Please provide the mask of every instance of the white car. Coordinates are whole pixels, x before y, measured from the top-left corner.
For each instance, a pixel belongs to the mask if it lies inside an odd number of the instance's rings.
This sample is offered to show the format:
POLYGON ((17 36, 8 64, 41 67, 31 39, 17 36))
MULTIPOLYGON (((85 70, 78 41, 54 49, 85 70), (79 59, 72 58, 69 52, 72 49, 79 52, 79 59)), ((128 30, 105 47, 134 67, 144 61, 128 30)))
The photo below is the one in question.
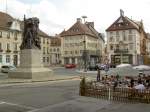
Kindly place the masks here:
POLYGON ((3 73, 7 73, 12 70, 16 69, 16 67, 11 65, 4 65, 2 66, 1 67, 1 72, 3 73))

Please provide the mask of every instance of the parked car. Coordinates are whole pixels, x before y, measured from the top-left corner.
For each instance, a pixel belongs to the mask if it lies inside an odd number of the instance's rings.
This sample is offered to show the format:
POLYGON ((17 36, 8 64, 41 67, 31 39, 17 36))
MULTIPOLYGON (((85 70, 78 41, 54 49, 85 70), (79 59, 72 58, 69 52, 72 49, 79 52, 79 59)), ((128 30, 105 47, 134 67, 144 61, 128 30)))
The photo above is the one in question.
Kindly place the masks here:
POLYGON ((90 65, 86 68, 89 69, 87 70, 94 71, 98 69, 98 66, 96 65, 90 65))
POLYGON ((114 64, 109 64, 110 68, 116 68, 116 65, 114 64))
POLYGON ((67 64, 66 63, 65 68, 75 68, 76 66, 76 64, 67 64))
POLYGON ((1 72, 3 73, 7 73, 12 70, 16 69, 16 67, 11 65, 4 65, 2 66, 1 67, 1 72))

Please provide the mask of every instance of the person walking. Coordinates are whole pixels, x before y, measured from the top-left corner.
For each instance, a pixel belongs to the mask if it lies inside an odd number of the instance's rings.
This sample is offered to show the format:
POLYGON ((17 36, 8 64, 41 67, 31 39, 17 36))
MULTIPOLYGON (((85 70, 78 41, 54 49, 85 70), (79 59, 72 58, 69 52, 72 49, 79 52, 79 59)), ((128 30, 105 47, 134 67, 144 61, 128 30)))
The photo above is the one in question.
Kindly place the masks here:
POLYGON ((98 67, 97 72, 97 82, 100 82, 100 69, 98 67))

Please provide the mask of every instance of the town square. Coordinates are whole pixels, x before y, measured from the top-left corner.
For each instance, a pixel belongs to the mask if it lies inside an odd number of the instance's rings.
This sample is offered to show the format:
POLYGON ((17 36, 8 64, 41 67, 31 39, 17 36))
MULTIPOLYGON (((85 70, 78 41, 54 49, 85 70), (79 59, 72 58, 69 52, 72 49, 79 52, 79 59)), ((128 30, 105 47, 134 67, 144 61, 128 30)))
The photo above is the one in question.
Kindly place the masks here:
POLYGON ((150 112, 150 15, 149 17, 150 3, 148 0, 131 1, 127 0, 115 0, 113 1, 105 0, 40 0, 0 0, 0 112, 128 112, 150 112))

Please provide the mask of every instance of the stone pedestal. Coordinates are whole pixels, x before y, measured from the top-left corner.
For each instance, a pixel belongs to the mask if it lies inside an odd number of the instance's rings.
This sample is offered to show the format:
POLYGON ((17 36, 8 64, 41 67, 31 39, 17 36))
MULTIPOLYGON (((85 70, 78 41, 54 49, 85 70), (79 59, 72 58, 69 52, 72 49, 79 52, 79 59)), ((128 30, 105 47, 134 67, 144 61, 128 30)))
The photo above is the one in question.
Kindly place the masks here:
POLYGON ((23 49, 25 50, 21 50, 20 57, 20 65, 17 69, 10 72, 9 71, 8 77, 11 78, 29 79, 48 79, 46 78, 50 79, 51 78, 53 73, 51 69, 47 68, 44 67, 42 63, 42 58, 41 51, 38 49, 23 49))

